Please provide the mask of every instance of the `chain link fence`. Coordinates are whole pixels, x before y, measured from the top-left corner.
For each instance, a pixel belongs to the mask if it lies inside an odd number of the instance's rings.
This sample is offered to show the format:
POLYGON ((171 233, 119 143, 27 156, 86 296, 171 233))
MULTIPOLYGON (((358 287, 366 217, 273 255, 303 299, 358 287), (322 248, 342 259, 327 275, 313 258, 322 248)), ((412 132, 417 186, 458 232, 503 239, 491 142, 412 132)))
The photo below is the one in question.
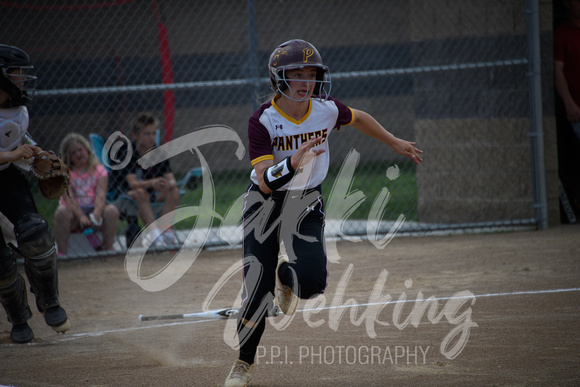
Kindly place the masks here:
MULTIPOLYGON (((423 164, 418 167, 394 154, 388 147, 348 126, 330 135, 332 167, 323 189, 327 200, 327 233, 335 236, 380 234, 497 225, 535 225, 528 69, 529 61, 525 3, 518 0, 461 1, 445 0, 308 1, 232 0, 194 1, 177 0, 45 1, 2 1, 2 43, 19 46, 30 54, 40 81, 31 108, 30 133, 43 148, 58 150, 62 138, 70 132, 97 133, 105 139, 118 130, 128 136, 129 121, 139 113, 150 112, 162 120, 161 143, 184 141, 187 135, 212 127, 230 134, 229 138, 211 138, 198 148, 175 155, 169 160, 178 180, 192 169, 207 164, 199 184, 185 186, 180 208, 206 208, 202 192, 213 184, 215 203, 213 225, 205 244, 239 244, 240 197, 249 183, 250 164, 247 151, 247 120, 256 108, 270 96, 266 65, 270 54, 277 45, 294 37, 308 40, 318 48, 332 75, 332 95, 350 106, 370 113, 396 136, 415 141, 425 151, 423 164)), ((195 212, 193 216, 174 225, 182 242, 196 231, 195 212)), ((52 223, 57 202, 46 201, 36 192, 41 213, 52 223)), ((78 247, 71 255, 97 255, 90 247, 78 247)), ((123 252, 124 221, 118 226, 118 250, 123 252)))

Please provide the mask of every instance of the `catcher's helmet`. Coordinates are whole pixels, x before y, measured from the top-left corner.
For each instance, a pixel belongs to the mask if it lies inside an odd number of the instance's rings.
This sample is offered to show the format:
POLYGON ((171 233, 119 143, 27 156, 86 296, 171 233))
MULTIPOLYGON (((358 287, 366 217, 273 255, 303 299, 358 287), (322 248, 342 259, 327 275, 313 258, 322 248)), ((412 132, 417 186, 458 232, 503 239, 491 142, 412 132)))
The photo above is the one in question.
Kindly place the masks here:
POLYGON ((0 44, 0 89, 6 92, 10 97, 12 106, 18 106, 27 105, 32 99, 36 84, 37 77, 30 74, 25 74, 25 71, 33 69, 33 66, 28 55, 22 49, 12 46, 0 44), (19 71, 16 72, 12 71, 15 69, 19 71))
POLYGON ((291 99, 297 100, 283 92, 288 89, 288 82, 286 78, 286 71, 296 69, 312 66, 317 68, 316 85, 315 84, 313 95, 323 100, 327 100, 331 87, 330 73, 328 67, 323 64, 321 56, 316 48, 311 44, 303 40, 296 39, 283 43, 274 50, 269 59, 269 75, 271 83, 271 87, 275 92, 280 93, 291 99))

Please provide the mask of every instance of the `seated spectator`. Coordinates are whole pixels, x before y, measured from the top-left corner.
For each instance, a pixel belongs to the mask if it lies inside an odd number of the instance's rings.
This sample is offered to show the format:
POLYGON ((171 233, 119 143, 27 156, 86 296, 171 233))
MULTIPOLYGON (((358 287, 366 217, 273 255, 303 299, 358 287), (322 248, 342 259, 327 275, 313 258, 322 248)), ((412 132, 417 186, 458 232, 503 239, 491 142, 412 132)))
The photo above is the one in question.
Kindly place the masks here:
POLYGON ((103 238, 101 246, 94 245, 97 250, 113 250, 114 240, 119 220, 119 211, 114 205, 106 203, 106 196, 108 188, 108 174, 106 168, 100 164, 87 139, 78 133, 70 133, 62 141, 60 147, 60 153, 64 161, 70 167, 71 183, 67 195, 63 195, 56 210, 54 220, 54 232, 59 254, 67 254, 69 237, 72 230, 81 231, 89 229, 100 230, 103 238))
MULTIPOLYGON (((168 160, 158 163, 147 169, 143 169, 137 162, 140 158, 156 146, 156 137, 159 126, 159 120, 150 114, 142 113, 131 122, 131 130, 133 154, 127 166, 112 173, 112 182, 117 193, 121 196, 115 203, 119 209, 124 214, 131 211, 126 201, 122 196, 128 196, 136 202, 139 216, 145 225, 151 225, 156 219, 151 203, 161 203, 162 207, 158 215, 160 217, 176 209, 180 200, 179 190, 168 160)), ((158 219, 156 225, 143 242, 148 246, 151 242, 156 246, 171 245, 177 243, 170 224, 167 220, 158 219)), ((125 159, 127 149, 123 147, 120 151, 119 159, 125 159)), ((126 242, 129 247, 133 242, 132 237, 126 242)))

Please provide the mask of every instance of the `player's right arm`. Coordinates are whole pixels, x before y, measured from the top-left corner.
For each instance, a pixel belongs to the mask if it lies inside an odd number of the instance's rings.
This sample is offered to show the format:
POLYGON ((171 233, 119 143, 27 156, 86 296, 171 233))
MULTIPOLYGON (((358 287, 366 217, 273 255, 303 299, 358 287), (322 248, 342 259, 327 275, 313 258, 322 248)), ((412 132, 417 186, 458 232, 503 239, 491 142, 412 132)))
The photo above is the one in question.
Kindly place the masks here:
MULTIPOLYGON (((316 137, 318 138, 313 138, 301 144, 301 145, 297 152, 290 157, 290 161, 293 171, 297 171, 301 166, 305 165, 315 157, 326 151, 323 149, 311 149, 322 142, 322 137, 316 137)), ((264 176, 266 171, 270 168, 274 167, 274 163, 272 159, 266 159, 254 165, 260 189, 264 194, 268 194, 274 192, 267 183, 264 176)))
POLYGON ((24 144, 19 147, 11 151, 0 151, 0 164, 4 164, 8 162, 12 162, 17 161, 23 159, 28 159, 32 158, 35 154, 39 152, 40 148, 36 146, 28 144, 24 144))
POLYGON ((264 194, 268 194, 274 192, 266 185, 264 178, 264 173, 266 169, 270 167, 274 164, 272 159, 268 159, 261 161, 254 165, 254 168, 256 172, 259 188, 264 194))

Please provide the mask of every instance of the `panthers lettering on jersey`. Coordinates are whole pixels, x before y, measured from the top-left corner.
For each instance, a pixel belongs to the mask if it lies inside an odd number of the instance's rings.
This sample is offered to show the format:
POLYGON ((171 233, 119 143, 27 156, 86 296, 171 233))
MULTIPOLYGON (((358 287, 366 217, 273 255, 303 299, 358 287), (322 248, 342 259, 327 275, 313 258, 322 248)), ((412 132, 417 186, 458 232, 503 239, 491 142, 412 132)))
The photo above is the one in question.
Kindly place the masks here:
POLYGON ((298 150, 303 142, 307 141, 313 138, 321 137, 323 142, 325 142, 328 135, 328 129, 325 129, 312 132, 285 136, 278 136, 273 139, 272 144, 272 150, 282 151, 289 150, 298 150))
MULTIPOLYGON (((318 156, 307 166, 306 171, 299 171, 294 179, 303 179, 300 183, 292 182, 281 188, 285 190, 292 184, 292 189, 312 188, 320 185, 326 176, 329 165, 329 148, 327 140, 333 128, 351 124, 354 117, 352 110, 338 100, 330 98, 325 102, 313 99, 309 102, 309 108, 305 116, 300 120, 295 120, 284 113, 277 105, 275 99, 263 105, 258 109, 250 119, 248 128, 250 161, 254 165, 265 160, 272 160, 276 164, 285 158, 294 154, 304 142, 316 137, 322 137, 322 143, 315 148, 322 148, 326 151, 318 156)), ((250 177, 255 184, 259 183, 254 169, 250 177)))

